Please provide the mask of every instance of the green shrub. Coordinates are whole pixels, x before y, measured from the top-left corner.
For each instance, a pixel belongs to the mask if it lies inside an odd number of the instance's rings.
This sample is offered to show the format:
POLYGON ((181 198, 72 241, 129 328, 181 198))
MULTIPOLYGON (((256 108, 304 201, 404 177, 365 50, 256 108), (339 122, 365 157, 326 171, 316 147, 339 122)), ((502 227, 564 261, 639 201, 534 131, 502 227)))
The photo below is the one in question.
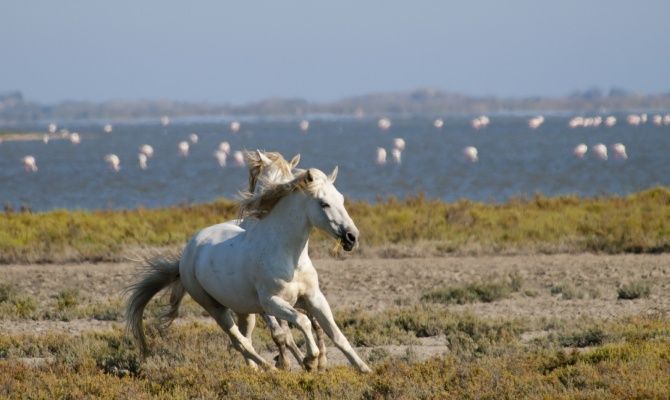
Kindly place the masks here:
POLYGON ((57 309, 61 311, 75 307, 79 301, 79 290, 75 289, 68 288, 61 291, 56 295, 57 305, 57 309))
POLYGON ((618 288, 618 299, 623 299, 628 300, 642 298, 646 298, 650 296, 651 290, 650 284, 644 281, 637 281, 632 283, 624 284, 618 288))
POLYGON ((491 302, 506 298, 510 295, 513 290, 512 286, 506 282, 491 282, 489 283, 482 283, 470 284, 463 286, 451 286, 432 290, 422 295, 422 300, 439 303, 450 304, 463 304, 480 301, 481 302, 491 302))
POLYGON ((580 348, 585 347, 596 346, 601 345, 604 341, 606 337, 605 333, 601 329, 597 328, 592 328, 587 330, 579 332, 564 336, 559 339, 560 344, 565 347, 576 347, 580 348))

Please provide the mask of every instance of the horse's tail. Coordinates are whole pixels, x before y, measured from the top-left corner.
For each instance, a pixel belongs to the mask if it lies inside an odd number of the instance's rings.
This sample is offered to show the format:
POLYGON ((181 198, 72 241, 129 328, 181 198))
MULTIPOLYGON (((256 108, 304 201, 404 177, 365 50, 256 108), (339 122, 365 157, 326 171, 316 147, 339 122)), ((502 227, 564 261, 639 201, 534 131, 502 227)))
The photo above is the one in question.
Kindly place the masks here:
POLYGON ((143 264, 138 281, 127 288, 126 292, 130 294, 126 305, 126 321, 127 327, 137 342, 143 356, 148 355, 148 348, 144 331, 143 314, 146 306, 155 295, 162 290, 169 287, 170 292, 169 309, 160 316, 161 323, 165 326, 169 325, 178 315, 178 309, 185 292, 184 288, 179 278, 179 265, 180 255, 163 255, 140 260, 143 264))

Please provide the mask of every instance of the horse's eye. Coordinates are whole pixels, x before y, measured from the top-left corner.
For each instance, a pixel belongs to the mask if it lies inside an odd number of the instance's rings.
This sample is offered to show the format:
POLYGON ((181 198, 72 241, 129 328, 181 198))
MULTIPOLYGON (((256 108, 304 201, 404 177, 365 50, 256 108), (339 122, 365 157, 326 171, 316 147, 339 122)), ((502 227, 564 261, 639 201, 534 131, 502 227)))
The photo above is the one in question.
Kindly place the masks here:
POLYGON ((319 203, 322 208, 327 208, 331 206, 327 203, 323 201, 319 201, 321 202, 319 203))

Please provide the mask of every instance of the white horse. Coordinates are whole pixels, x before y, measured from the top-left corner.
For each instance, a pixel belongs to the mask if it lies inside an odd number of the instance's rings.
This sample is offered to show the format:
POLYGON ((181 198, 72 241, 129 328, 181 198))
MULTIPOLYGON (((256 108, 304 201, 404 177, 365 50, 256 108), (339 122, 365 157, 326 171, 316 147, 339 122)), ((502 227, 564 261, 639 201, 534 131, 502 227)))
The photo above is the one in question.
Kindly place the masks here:
POLYGON ((312 334, 310 319, 294 307, 298 302, 314 316, 325 332, 352 363, 362 372, 370 372, 369 368, 356 353, 335 323, 328 302, 319 288, 318 277, 307 253, 307 242, 313 226, 340 240, 345 251, 351 251, 357 243, 358 230, 345 209, 343 196, 334 188, 337 167, 329 177, 317 169, 309 169, 287 183, 265 184, 266 189, 259 194, 250 195, 241 202, 242 216, 259 218, 257 222, 245 229, 236 224, 228 222, 205 228, 194 236, 187 245, 178 260, 163 259, 151 261, 143 278, 132 287, 127 309, 128 325, 145 354, 147 349, 143 328, 142 315, 146 305, 155 294, 169 286, 171 290, 171 308, 166 318, 174 318, 185 291, 197 302, 205 308, 230 337, 234 345, 245 357, 266 368, 275 368, 256 353, 249 338, 245 334, 248 330, 243 318, 239 318, 240 326, 235 323, 231 311, 241 316, 250 314, 263 313, 291 322, 301 330, 305 337, 307 347, 303 365, 310 371, 318 365, 319 348, 312 334))
MULTIPOLYGON (((249 183, 248 194, 258 195, 266 189, 265 185, 270 184, 285 183, 295 178, 293 173, 300 159, 299 153, 288 162, 278 152, 264 152, 257 150, 253 152, 244 152, 245 162, 249 169, 249 183)), ((294 341, 289 324, 284 320, 279 321, 274 317, 264 313, 263 318, 266 324, 270 328, 272 339, 278 347, 279 352, 275 366, 284 369, 290 369, 290 362, 286 351, 287 347, 299 363, 302 363, 304 356, 294 341)), ((317 365, 319 369, 325 369, 327 363, 326 348, 323 331, 311 314, 307 314, 310 318, 314 330, 319 351, 319 356, 317 365)), ((245 336, 250 339, 255 323, 255 314, 238 316, 238 324, 241 319, 245 319, 243 324, 246 328, 245 336)), ((240 226, 246 230, 258 220, 254 218, 238 220, 240 226)), ((253 367, 255 364, 252 359, 246 358, 247 364, 253 367)), ((307 253, 308 244, 305 245, 305 253, 307 253)), ((304 170, 296 170, 296 172, 304 172, 304 170)))

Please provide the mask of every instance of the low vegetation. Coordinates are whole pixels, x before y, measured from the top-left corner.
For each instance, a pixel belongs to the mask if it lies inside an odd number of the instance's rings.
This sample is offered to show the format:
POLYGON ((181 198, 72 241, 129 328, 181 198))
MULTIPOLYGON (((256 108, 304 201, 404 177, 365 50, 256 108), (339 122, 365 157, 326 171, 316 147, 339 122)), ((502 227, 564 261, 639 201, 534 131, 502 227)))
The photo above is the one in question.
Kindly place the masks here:
POLYGON ((422 300, 427 301, 448 304, 463 304, 480 301, 481 302, 491 302, 507 298, 513 292, 519 291, 521 284, 505 281, 493 281, 489 282, 474 283, 462 286, 449 286, 432 290, 427 292, 422 296, 422 300))
MULTIPOLYGON (((670 188, 656 188, 625 197, 582 198, 575 196, 548 198, 539 195, 529 199, 516 199, 503 204, 485 204, 463 200, 451 204, 418 196, 404 200, 391 199, 375 203, 349 202, 348 209, 361 231, 361 247, 354 253, 364 257, 370 255, 393 256, 441 255, 446 254, 598 252, 603 253, 656 253, 670 250, 670 188)), ((81 211, 58 210, 44 213, 16 212, 7 211, 0 214, 0 263, 91 261, 117 261, 143 248, 180 248, 190 236, 202 227, 235 217, 237 211, 234 201, 220 200, 213 203, 156 209, 81 211)), ((317 235, 310 243, 315 253, 327 253, 334 243, 323 235, 317 235)))
POLYGON ((648 298, 651 292, 651 288, 649 283, 644 281, 637 281, 625 284, 618 288, 618 298, 625 300, 631 300, 641 298, 648 298))
MULTIPOLYGON (((308 373, 295 371, 256 372, 247 368, 237 353, 229 348, 227 339, 214 324, 195 323, 173 327, 163 336, 156 336, 152 344, 155 353, 143 362, 120 329, 76 336, 63 334, 31 335, 5 335, 0 338, 0 396, 8 398, 136 398, 265 398, 282 399, 305 398, 454 398, 665 398, 670 389, 667 372, 670 368, 670 324, 654 318, 611 321, 604 329, 612 330, 612 338, 604 343, 598 330, 591 330, 568 345, 576 347, 591 346, 580 351, 553 345, 549 342, 525 343, 516 334, 490 334, 491 326, 475 318, 452 316, 455 326, 447 333, 460 339, 450 341, 450 351, 419 362, 413 361, 411 355, 393 356, 382 349, 368 352, 374 372, 364 376, 347 367, 335 367, 323 372, 308 373), (486 338, 487 346, 473 351, 469 343, 481 341, 486 338), (464 327, 486 325, 484 331, 458 328, 461 323, 464 327)), ((365 320, 368 328, 381 336, 388 333, 387 318, 403 320, 405 313, 415 313, 416 309, 365 320)), ((446 333, 439 328, 435 334, 446 333)))

